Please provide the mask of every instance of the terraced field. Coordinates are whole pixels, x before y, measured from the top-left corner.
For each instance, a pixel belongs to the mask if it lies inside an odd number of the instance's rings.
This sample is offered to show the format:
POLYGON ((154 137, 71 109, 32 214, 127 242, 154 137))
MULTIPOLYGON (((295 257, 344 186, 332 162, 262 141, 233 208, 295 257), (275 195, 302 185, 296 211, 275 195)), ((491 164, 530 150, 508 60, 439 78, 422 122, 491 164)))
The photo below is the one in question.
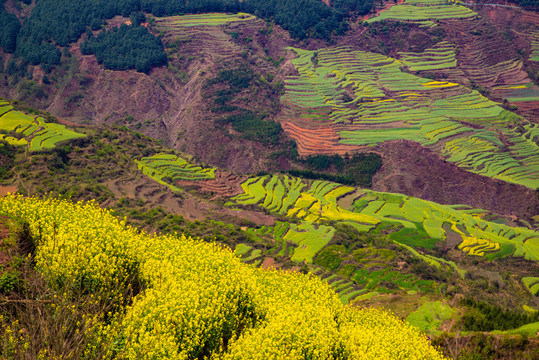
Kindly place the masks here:
POLYGON ((357 250, 343 259, 340 258, 343 254, 340 246, 326 246, 335 231, 333 227, 304 222, 298 225, 285 222, 278 222, 273 226, 265 226, 255 229, 251 228, 246 231, 261 243, 253 244, 238 244, 235 249, 235 253, 245 262, 258 266, 263 265, 266 260, 276 256, 288 256, 293 262, 311 264, 311 271, 332 286, 344 304, 348 303, 353 299, 369 298, 380 293, 387 293, 388 289, 383 284, 391 283, 403 290, 427 292, 435 290, 436 286, 432 280, 422 280, 413 275, 400 273, 392 262, 394 256, 392 251, 370 248, 357 250), (339 252, 339 263, 331 269, 321 266, 323 259, 313 264, 314 255, 318 254, 317 259, 331 257, 335 251, 339 252), (269 236, 275 240, 276 246, 269 250, 264 247, 262 237, 269 236), (349 275, 337 275, 337 273, 345 273, 349 275), (343 265, 339 266, 342 261, 343 265))
POLYGON ((183 27, 206 26, 216 26, 225 25, 230 23, 254 20, 257 18, 252 15, 244 13, 233 14, 213 13, 207 13, 205 14, 194 14, 168 17, 164 18, 156 18, 156 23, 158 27, 163 26, 169 29, 176 27, 180 28, 183 27))
MULTIPOLYGON (((208 59, 214 62, 221 62, 234 59, 241 53, 243 49, 232 41, 230 33, 235 32, 241 32, 246 27, 251 27, 260 28, 264 26, 264 22, 252 15, 240 13, 236 14, 229 14, 209 13, 207 14, 200 14, 176 16, 156 18, 155 25, 156 29, 164 32, 164 43, 170 46, 172 45, 181 47, 181 54, 191 54, 198 58, 208 59)), ((269 65, 261 60, 256 65, 263 68, 266 67, 269 69, 269 65)))
MULTIPOLYGON (((449 39, 453 42, 458 49, 458 58, 459 70, 474 84, 489 90, 491 95, 497 98, 507 98, 511 105, 515 105, 526 119, 533 121, 539 116, 537 99, 539 95, 539 87, 532 86, 532 81, 528 75, 521 55, 514 49, 512 37, 502 33, 495 26, 479 21, 463 21, 454 19, 441 21, 449 39)), ((536 38, 536 33, 531 33, 530 40, 532 49, 530 57, 534 58, 534 42, 536 38)), ((513 21, 525 23, 531 21, 525 19, 525 11, 517 15, 521 17, 519 21, 516 17, 513 21)), ((447 72, 450 78, 456 71, 452 70, 447 72)))
POLYGON ((146 175, 159 183, 169 187, 172 191, 180 191, 175 185, 178 181, 183 180, 195 181, 200 180, 215 179, 215 168, 204 168, 191 164, 177 155, 169 154, 158 154, 151 157, 145 157, 140 160, 135 160, 140 170, 146 175))
POLYGON ((457 61, 455 55, 455 47, 446 41, 444 41, 437 44, 432 48, 428 48, 423 53, 403 52, 399 52, 402 62, 407 66, 410 71, 437 70, 442 69, 453 68, 457 66, 457 61))
MULTIPOLYGON (((367 148, 386 141, 401 139, 415 141, 437 152, 464 169, 482 175, 527 186, 534 189, 539 185, 539 149, 535 140, 538 135, 538 127, 515 114, 505 110, 498 104, 482 96, 479 92, 451 82, 435 81, 401 71, 403 62, 379 54, 357 51, 349 47, 338 47, 312 51, 290 48, 297 56, 292 62, 300 75, 286 77, 286 92, 282 99, 285 107, 280 119, 286 132, 297 141, 300 154, 305 155, 318 152, 326 153, 333 147, 338 152, 367 148), (321 133, 316 137, 316 126, 321 133)), ((402 56, 413 62, 422 59, 406 53, 402 56)), ((425 60, 431 56, 427 50, 425 60)), ((440 49, 449 45, 441 43, 440 49)))
POLYGON ((58 143, 72 139, 83 137, 86 135, 67 129, 64 125, 53 123, 46 123, 42 117, 34 118, 18 111, 14 111, 7 101, 0 101, 0 132, 6 132, 17 133, 13 136, 5 133, 0 133, 0 140, 3 140, 13 145, 22 146, 28 146, 31 152, 55 148, 58 143))
POLYGON ((381 12, 379 16, 371 18, 366 22, 374 22, 388 19, 417 22, 425 26, 436 26, 432 20, 472 18, 477 15, 475 12, 463 6, 450 3, 446 1, 438 0, 431 1, 425 0, 408 0, 401 4, 393 6, 387 10, 381 12))
POLYGON ((522 278, 522 280, 525 285, 533 295, 538 295, 539 293, 539 277, 526 277, 522 278))
MULTIPOLYGON (((424 253, 428 249, 432 249, 440 242, 442 247, 456 245, 464 254, 492 259, 508 256, 524 257, 530 260, 539 260, 539 234, 526 228, 515 228, 482 219, 489 213, 465 206, 447 206, 399 194, 378 192, 346 186, 326 181, 308 181, 286 175, 267 175, 247 179, 242 185, 244 194, 233 197, 229 206, 246 205, 257 205, 270 212, 294 219, 292 223, 279 221, 274 225, 248 229, 256 242, 236 245, 236 253, 246 262, 259 266, 269 258, 286 257, 299 264, 310 264, 311 271, 334 287, 343 303, 388 292, 387 284, 411 294, 435 291, 437 284, 431 280, 423 280, 412 274, 403 273, 393 251, 366 246, 349 252, 344 246, 331 243, 335 230, 331 224, 335 222, 352 226, 361 232, 374 234, 389 231, 389 239, 413 256, 436 268, 454 272, 463 279, 467 273, 454 262, 424 253), (273 247, 268 249, 263 237, 273 239, 273 247), (450 237, 452 245, 444 245, 450 237)), ((531 292, 536 288, 526 283, 531 292)))
MULTIPOLYGON (((415 248, 433 248, 436 243, 445 240, 449 233, 461 239, 460 249, 469 255, 484 256, 489 259, 511 255, 524 257, 531 260, 539 260, 539 234, 526 228, 515 228, 481 219, 486 213, 482 210, 475 210, 465 206, 448 206, 398 194, 384 193, 350 187, 326 181, 317 181, 307 182, 298 178, 274 175, 250 178, 242 184, 245 193, 232 199, 239 204, 256 204, 272 212, 298 219, 309 224, 333 221, 350 225, 361 231, 368 232, 383 224, 391 224, 403 227, 389 236, 395 241, 415 248)), ((439 262, 440 259, 431 259, 439 262)))

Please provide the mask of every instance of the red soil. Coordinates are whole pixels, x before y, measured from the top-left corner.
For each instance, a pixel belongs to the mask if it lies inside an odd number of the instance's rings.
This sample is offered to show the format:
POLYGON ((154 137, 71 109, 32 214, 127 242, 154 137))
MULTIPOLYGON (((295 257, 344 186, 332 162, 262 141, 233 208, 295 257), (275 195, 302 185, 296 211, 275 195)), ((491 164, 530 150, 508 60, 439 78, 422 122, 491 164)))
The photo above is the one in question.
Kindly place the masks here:
POLYGON ((266 269, 275 269, 279 267, 276 263, 274 259, 270 257, 265 257, 261 265, 261 268, 266 269))
POLYGON ((510 105, 513 105, 517 107, 517 112, 528 120, 533 121, 531 122, 539 123, 539 101, 527 101, 525 102, 510 102, 510 105))
POLYGON ((190 186, 197 187, 199 191, 214 194, 210 200, 214 200, 223 197, 232 197, 244 192, 240 185, 245 179, 245 177, 235 175, 229 172, 218 170, 215 175, 215 179, 195 181, 180 180, 176 183, 180 186, 190 186))
POLYGON ((284 130, 287 134, 295 140, 298 146, 298 151, 299 155, 304 156, 319 154, 339 154, 352 153, 364 148, 359 146, 339 144, 340 138, 331 125, 326 123, 314 124, 300 124, 297 122, 286 121, 281 123, 284 130))
POLYGON ((16 186, 0 186, 0 197, 5 196, 9 193, 16 193, 18 189, 16 186))

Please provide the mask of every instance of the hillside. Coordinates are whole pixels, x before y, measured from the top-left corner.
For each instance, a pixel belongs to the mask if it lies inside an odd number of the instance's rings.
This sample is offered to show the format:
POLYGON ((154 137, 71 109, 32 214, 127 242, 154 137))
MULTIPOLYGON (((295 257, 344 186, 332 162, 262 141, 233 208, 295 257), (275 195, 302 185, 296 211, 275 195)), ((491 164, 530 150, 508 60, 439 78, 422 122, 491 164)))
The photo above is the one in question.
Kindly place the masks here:
POLYGON ((535 3, 507 4, 409 0, 395 2, 292 0, 259 1, 255 0, 106 2, 87 0, 76 6, 66 1, 6 1, 0 15, 4 18, 0 52, 0 193, 17 192, 27 197, 0 197, 0 215, 3 222, 0 283, 3 349, 13 357, 104 358, 410 358, 415 353, 429 359, 434 344, 447 359, 535 359, 539 345, 539 60, 539 17, 535 3), (49 334, 40 339, 41 328, 23 324, 35 311, 66 318, 81 334, 52 327, 52 319, 40 324, 49 334), (10 343, 9 333, 20 330, 22 334, 10 343), (65 316, 72 304, 80 310, 65 316), (387 344, 403 329, 393 347, 387 344), (71 355, 62 344, 74 344, 71 355))
MULTIPOLYGON (((86 349, 81 356, 104 354, 106 358, 205 358, 251 358, 256 359, 309 357, 322 359, 333 358, 410 358, 443 359, 418 330, 383 312, 343 308, 331 288, 315 277, 310 279, 302 274, 265 271, 242 264, 234 254, 215 245, 172 236, 151 237, 128 227, 93 204, 84 205, 51 200, 45 201, 33 198, 7 197, 0 203, 2 213, 17 217, 26 223, 31 233, 41 233, 33 254, 36 268, 68 302, 73 297, 85 298, 84 292, 95 293, 95 298, 84 305, 93 306, 94 312, 79 325, 71 323, 76 317, 64 319, 68 326, 83 326, 86 349)), ((6 356, 13 358, 25 347, 39 351, 38 356, 61 356, 49 349, 35 349, 27 330, 7 344, 6 356)), ((35 326, 27 323, 11 323, 3 330, 17 333, 20 328, 35 326)), ((22 310, 8 304, 5 308, 7 316, 22 310)), ((64 330, 62 334, 68 341, 74 336, 64 330)))

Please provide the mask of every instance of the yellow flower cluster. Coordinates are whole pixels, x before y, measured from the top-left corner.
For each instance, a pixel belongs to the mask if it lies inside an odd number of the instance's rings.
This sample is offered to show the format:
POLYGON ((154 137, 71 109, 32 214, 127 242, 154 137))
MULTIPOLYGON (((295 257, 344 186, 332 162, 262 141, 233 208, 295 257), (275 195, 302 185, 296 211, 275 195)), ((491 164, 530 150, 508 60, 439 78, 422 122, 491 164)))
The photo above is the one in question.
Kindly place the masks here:
POLYGON ((0 213, 5 213, 14 217, 20 218, 29 224, 31 233, 36 239, 39 250, 36 255, 36 267, 44 276, 61 284, 67 281, 73 284, 79 285, 90 291, 105 287, 113 288, 130 276, 130 272, 136 265, 136 261, 134 244, 131 240, 142 236, 132 228, 124 227, 125 223, 113 217, 108 210, 101 209, 91 202, 85 204, 53 199, 25 198, 19 195, 6 197, 0 200, 0 213))
POLYGON ((124 310, 116 312, 113 319, 99 328, 110 359, 254 359, 444 359, 418 330, 382 311, 343 307, 335 293, 317 277, 279 271, 268 271, 243 264, 230 250, 182 236, 151 236, 134 230, 93 204, 71 203, 66 201, 8 196, 0 200, 0 213, 21 218, 29 223, 33 234, 41 237, 37 251, 37 267, 53 280, 87 279, 109 292, 116 276, 127 277, 133 272, 137 273, 145 287, 124 310))

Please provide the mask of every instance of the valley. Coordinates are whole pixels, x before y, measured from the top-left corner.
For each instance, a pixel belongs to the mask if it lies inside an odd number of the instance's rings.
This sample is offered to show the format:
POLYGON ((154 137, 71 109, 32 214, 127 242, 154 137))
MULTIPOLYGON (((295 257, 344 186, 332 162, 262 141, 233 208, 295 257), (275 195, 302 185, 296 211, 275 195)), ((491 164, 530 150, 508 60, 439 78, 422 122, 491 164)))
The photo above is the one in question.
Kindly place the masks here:
MULTIPOLYGON (((469 4, 458 1, 414 0, 375 3, 316 0, 317 17, 304 23, 306 9, 296 10, 297 27, 271 7, 261 8, 257 2, 217 1, 214 8, 194 2, 181 11, 147 0, 132 8, 109 9, 106 15, 93 14, 80 32, 71 29, 50 34, 59 54, 59 63, 26 61, 26 47, 12 52, 0 40, 0 195, 2 230, 0 297, 2 350, 22 360, 26 345, 34 355, 63 358, 321 358, 406 358, 423 348, 422 358, 535 359, 539 350, 539 180, 539 14, 527 4, 469 4), (8 340, 9 331, 29 331, 29 325, 20 325, 33 308, 17 305, 65 291, 63 302, 78 305, 81 312, 66 320, 86 324, 84 339, 67 332, 55 335, 87 346, 70 355, 42 341, 36 333, 8 340), (146 45, 128 37, 136 26, 160 40, 167 65, 111 70, 110 64, 124 65, 110 52, 105 63, 86 51, 88 38, 99 44, 121 27, 138 60, 146 45), (111 319, 86 296, 98 290, 111 295, 97 302, 112 309, 111 319), (30 258, 20 243, 25 230, 37 250, 30 258), (385 316, 387 310, 395 316, 382 321, 379 343, 373 325, 385 316), (397 329, 408 329, 410 323, 410 341, 397 337, 397 329), (254 346, 263 339, 270 339, 262 348, 254 346), (363 315, 365 329, 355 327, 363 315)), ((45 3, 8 0, 4 9, 22 21, 18 40, 27 35, 25 22, 55 23, 60 10, 44 10, 45 3)), ((53 317, 60 313, 45 306, 39 310, 53 317)))

